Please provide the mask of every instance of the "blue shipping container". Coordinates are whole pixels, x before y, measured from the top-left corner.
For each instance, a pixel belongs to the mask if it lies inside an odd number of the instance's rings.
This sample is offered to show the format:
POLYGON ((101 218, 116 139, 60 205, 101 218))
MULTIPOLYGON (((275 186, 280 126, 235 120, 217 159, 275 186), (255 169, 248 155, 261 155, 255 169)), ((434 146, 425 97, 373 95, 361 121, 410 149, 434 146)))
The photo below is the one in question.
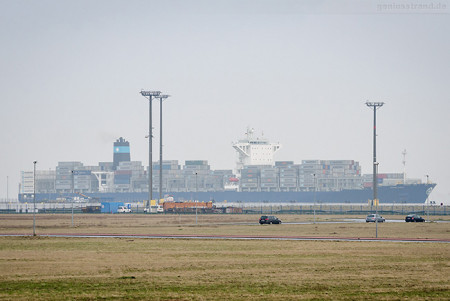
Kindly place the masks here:
POLYGON ((101 205, 101 213, 117 213, 118 209, 119 206, 123 206, 124 205, 123 202, 102 202, 101 205))

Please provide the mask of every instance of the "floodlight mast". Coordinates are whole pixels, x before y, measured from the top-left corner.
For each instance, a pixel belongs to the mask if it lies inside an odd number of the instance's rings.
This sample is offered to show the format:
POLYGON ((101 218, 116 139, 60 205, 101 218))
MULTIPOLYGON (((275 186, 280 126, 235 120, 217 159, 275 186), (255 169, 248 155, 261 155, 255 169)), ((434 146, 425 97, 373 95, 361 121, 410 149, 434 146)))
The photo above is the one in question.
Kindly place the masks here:
POLYGON ((373 119, 374 124, 373 129, 373 202, 375 202, 376 208, 376 214, 375 218, 376 228, 376 239, 378 236, 377 226, 378 222, 378 206, 377 185, 377 179, 378 167, 379 163, 377 162, 376 153, 376 113, 377 109, 378 109, 384 105, 384 102, 368 102, 367 100, 366 105, 369 107, 373 108, 374 114, 374 121, 373 119))
POLYGON ((372 107, 374 112, 374 121, 373 119, 374 124, 373 129, 373 198, 374 202, 377 202, 377 169, 376 146, 376 113, 377 109, 378 109, 384 105, 384 102, 366 102, 367 107, 372 107))
POLYGON ((147 203, 147 209, 151 208, 150 207, 150 203, 153 197, 152 196, 152 143, 152 137, 153 139, 152 130, 152 97, 160 96, 161 92, 159 91, 147 91, 141 90, 140 94, 149 100, 149 133, 148 137, 149 141, 149 199, 147 203))
POLYGON ((155 97, 160 99, 160 153, 159 172, 159 200, 163 199, 162 198, 162 182, 163 184, 162 176, 162 172, 163 152, 163 146, 162 148, 163 143, 162 139, 163 135, 162 128, 162 107, 163 99, 166 99, 171 96, 170 95, 162 94, 159 95, 155 97))

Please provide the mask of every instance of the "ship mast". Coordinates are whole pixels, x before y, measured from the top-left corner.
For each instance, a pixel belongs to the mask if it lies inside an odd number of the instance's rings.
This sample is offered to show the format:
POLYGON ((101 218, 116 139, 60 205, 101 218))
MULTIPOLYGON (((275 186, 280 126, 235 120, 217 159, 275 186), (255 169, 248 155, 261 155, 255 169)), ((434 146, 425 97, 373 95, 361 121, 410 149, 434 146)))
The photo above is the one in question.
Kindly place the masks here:
POLYGON ((245 135, 247 136, 247 140, 249 141, 253 140, 253 136, 254 130, 253 128, 248 127, 246 132, 245 135))

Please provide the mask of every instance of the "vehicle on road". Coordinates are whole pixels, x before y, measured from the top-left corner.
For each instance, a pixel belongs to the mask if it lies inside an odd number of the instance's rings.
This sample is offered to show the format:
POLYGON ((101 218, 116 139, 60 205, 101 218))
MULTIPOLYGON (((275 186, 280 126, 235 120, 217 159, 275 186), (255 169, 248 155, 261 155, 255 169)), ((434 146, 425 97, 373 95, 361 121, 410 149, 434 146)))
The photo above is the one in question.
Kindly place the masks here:
POLYGON ((384 218, 381 216, 377 214, 369 214, 366 218, 366 222, 385 222, 385 218, 384 218))
POLYGON ((163 206, 161 205, 153 205, 151 206, 149 207, 151 208, 144 208, 144 213, 163 213, 164 211, 163 206))
POLYGON ((405 217, 405 222, 425 222, 425 219, 420 216, 416 214, 410 214, 405 217))
POLYGON ((131 213, 131 209, 125 206, 119 206, 117 212, 120 213, 131 213))
POLYGON ((259 222, 261 224, 281 224, 281 220, 275 216, 268 216, 264 215, 260 217, 259 222))

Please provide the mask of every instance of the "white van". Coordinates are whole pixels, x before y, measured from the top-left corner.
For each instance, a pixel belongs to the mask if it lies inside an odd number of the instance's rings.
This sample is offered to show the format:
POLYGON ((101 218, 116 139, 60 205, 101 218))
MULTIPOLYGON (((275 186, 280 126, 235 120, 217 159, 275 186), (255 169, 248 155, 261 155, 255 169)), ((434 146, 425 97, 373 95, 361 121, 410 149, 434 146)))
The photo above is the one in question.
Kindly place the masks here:
POLYGON ((120 213, 131 213, 131 209, 125 206, 119 206, 117 212, 120 213))
POLYGON ((144 208, 144 212, 147 213, 147 212, 154 213, 163 213, 164 211, 163 206, 161 205, 156 205, 154 206, 150 206, 150 211, 148 208, 144 208))

